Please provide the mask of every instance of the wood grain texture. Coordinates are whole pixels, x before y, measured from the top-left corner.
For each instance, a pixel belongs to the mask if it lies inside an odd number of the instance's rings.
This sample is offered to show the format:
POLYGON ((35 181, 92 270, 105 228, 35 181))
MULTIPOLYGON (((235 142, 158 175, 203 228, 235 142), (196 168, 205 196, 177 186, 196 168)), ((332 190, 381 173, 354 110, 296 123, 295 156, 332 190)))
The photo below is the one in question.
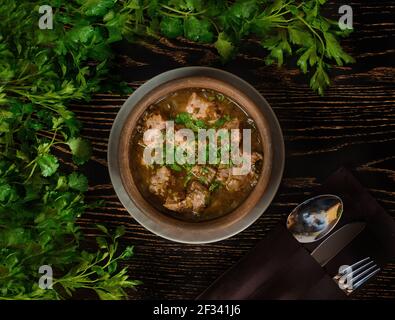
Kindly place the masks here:
MULTIPOLYGON (((178 67, 193 65, 214 66, 231 72, 246 80, 258 89, 271 105, 280 121, 284 133, 286 149, 286 165, 282 184, 272 204, 257 222, 243 232, 227 240, 207 245, 187 245, 174 243, 160 238, 141 227, 126 211, 117 198, 109 180, 106 155, 108 138, 114 118, 126 97, 112 94, 97 94, 89 103, 72 105, 72 109, 84 125, 83 135, 93 143, 93 159, 83 168, 92 183, 88 193, 88 200, 105 200, 105 207, 87 211, 78 221, 89 242, 97 235, 93 224, 99 222, 111 227, 124 225, 127 231, 121 245, 136 245, 136 256, 128 263, 131 277, 142 280, 144 284, 135 292, 129 292, 132 299, 182 299, 193 298, 240 258, 272 229, 277 223, 282 222, 293 207, 309 196, 314 188, 340 166, 347 165, 393 218, 395 215, 395 38, 394 2, 390 1, 368 1, 358 0, 349 2, 354 11, 354 33, 343 42, 346 49, 358 60, 353 66, 334 67, 331 72, 332 85, 323 98, 310 91, 306 77, 299 72, 293 61, 281 69, 264 64, 265 51, 253 40, 247 41, 234 61, 226 65, 220 63, 212 46, 192 44, 184 40, 147 42, 136 44, 121 44, 116 49, 119 66, 116 70, 134 89, 152 77, 164 71, 178 67)), ((376 298, 395 299, 395 262, 388 264, 378 277, 358 293, 356 298, 376 298)), ((344 2, 331 0, 324 9, 331 17, 336 17, 338 8, 344 2)), ((70 166, 70 156, 63 150, 58 151, 64 153, 63 163, 70 166)))

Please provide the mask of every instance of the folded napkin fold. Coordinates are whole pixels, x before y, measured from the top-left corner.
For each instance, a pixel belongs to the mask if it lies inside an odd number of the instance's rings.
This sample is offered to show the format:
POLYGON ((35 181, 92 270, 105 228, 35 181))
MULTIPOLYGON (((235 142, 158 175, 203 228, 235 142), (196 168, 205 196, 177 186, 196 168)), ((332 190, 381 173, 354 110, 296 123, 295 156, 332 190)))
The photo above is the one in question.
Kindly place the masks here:
POLYGON ((291 235, 285 227, 285 222, 274 229, 234 266, 219 278, 196 299, 216 299, 220 300, 235 299, 346 299, 347 297, 332 279, 337 272, 340 265, 352 264, 360 259, 368 256, 372 258, 380 265, 395 258, 395 222, 375 200, 360 184, 347 169, 341 168, 328 178, 326 182, 316 190, 315 194, 333 194, 338 196, 343 200, 344 208, 343 215, 335 230, 350 222, 363 221, 367 223, 365 230, 357 237, 323 268, 311 257, 310 253, 320 242, 302 245, 291 235))

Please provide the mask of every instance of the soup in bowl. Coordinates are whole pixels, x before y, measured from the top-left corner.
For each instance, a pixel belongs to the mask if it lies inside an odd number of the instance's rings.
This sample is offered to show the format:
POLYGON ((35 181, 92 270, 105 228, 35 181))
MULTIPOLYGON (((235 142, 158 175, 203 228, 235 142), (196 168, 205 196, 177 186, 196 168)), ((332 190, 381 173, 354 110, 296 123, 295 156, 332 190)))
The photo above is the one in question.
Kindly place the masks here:
POLYGON ((269 204, 279 184, 283 167, 283 140, 277 120, 264 99, 251 87, 239 78, 215 69, 197 67, 177 69, 158 76, 139 88, 128 100, 118 114, 111 133, 109 148, 109 165, 111 178, 118 196, 131 215, 146 228, 163 237, 180 242, 199 243, 218 241, 241 231, 257 219, 269 204))
POLYGON ((137 187, 145 199, 161 212, 186 221, 201 221, 213 219, 229 213, 238 207, 248 196, 257 183, 263 166, 263 150, 261 137, 253 119, 235 102, 227 96, 211 89, 195 87, 177 90, 161 98, 147 109, 139 120, 133 132, 130 146, 130 170, 137 187), (156 159, 147 159, 147 154, 156 159), (158 155, 152 154, 157 151, 158 155))

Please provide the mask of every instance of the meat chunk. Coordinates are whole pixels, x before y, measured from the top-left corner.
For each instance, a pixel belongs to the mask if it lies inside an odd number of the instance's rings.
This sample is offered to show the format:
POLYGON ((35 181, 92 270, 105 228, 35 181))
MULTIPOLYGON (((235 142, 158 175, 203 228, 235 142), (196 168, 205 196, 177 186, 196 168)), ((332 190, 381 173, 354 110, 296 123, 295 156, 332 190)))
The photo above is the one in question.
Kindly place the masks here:
POLYGON ((185 200, 178 201, 171 198, 169 198, 165 200, 167 201, 162 205, 166 208, 172 211, 178 212, 182 212, 186 210, 186 204, 185 200))
POLYGON ((187 202, 189 202, 192 207, 192 211, 197 213, 203 210, 206 206, 208 201, 209 195, 209 191, 201 184, 198 182, 194 181, 190 184, 189 189, 189 191, 186 198, 187 202))
POLYGON ((158 169, 157 168, 155 174, 151 176, 149 186, 149 191, 158 196, 165 198, 167 194, 168 188, 172 182, 172 177, 170 169, 164 166, 163 166, 158 169))
POLYGON ((150 129, 144 132, 142 143, 147 146, 154 146, 159 144, 162 143, 163 138, 163 134, 162 133, 159 129, 153 128, 154 129, 150 129))
POLYGON ((227 129, 239 129, 240 127, 240 120, 238 118, 234 118, 228 121, 223 124, 222 128, 227 129))
POLYGON ((262 155, 254 151, 251 155, 251 170, 247 174, 243 175, 236 175, 232 173, 232 167, 222 167, 218 170, 216 175, 216 179, 224 185, 227 190, 231 192, 235 192, 240 190, 248 186, 255 186, 257 182, 258 178, 258 174, 257 174, 255 169, 255 165, 257 161, 262 159, 262 155))
POLYGON ((255 166, 256 164, 259 160, 263 160, 263 158, 261 154, 257 152, 253 152, 251 155, 251 162, 252 166, 255 166))
POLYGON ((218 173, 217 180, 221 182, 229 192, 234 192, 238 191, 246 187, 256 185, 257 181, 257 175, 255 172, 251 171, 249 174, 245 175, 232 175, 231 171, 232 169, 233 168, 229 168, 225 169, 220 169, 218 173))
POLYGON ((194 139, 188 139, 183 135, 176 132, 175 136, 174 137, 174 145, 176 149, 178 148, 182 148, 183 151, 188 153, 195 154, 195 145, 196 143, 194 139))
POLYGON ((242 133, 240 129, 240 120, 236 118, 234 118, 226 122, 222 125, 221 129, 226 129, 230 132, 229 133, 230 142, 233 143, 237 144, 240 143, 242 137, 242 133), (231 132, 237 131, 235 130, 237 130, 239 134, 237 135, 231 132))
POLYGON ((209 197, 209 193, 208 189, 198 182, 193 181, 188 188, 187 194, 184 200, 178 201, 173 198, 168 198, 164 204, 164 206, 170 210, 178 212, 182 212, 192 210, 192 212, 197 214, 203 210, 207 205, 209 197))
POLYGON ((166 121, 163 118, 161 114, 150 114, 145 120, 145 125, 146 129, 156 129, 161 130, 165 129, 166 125, 166 121))
POLYGON ((225 186, 227 190, 231 192, 235 192, 249 186, 255 186, 257 182, 257 176, 255 173, 251 173, 247 175, 232 175, 230 179, 226 182, 225 186))
POLYGON ((143 138, 139 141, 139 145, 143 147, 144 150, 141 156, 141 160, 140 162, 143 166, 147 167, 151 165, 156 162, 156 163, 160 163, 163 155, 161 151, 160 151, 164 141, 164 133, 158 129, 149 129, 144 132, 143 138))
POLYGON ((191 170, 192 175, 200 182, 205 185, 207 186, 208 185, 212 182, 216 174, 216 170, 210 167, 206 166, 202 166, 196 165, 191 170))
POLYGON ((215 108, 215 104, 199 96, 194 92, 193 92, 190 97, 187 103, 186 108, 186 112, 187 112, 192 115, 195 119, 207 119, 213 121, 218 119, 219 118, 217 112, 215 108))
POLYGON ((173 211, 180 212, 187 209, 186 208, 184 201, 186 197, 184 193, 179 192, 169 193, 163 205, 163 206, 168 209, 173 211))

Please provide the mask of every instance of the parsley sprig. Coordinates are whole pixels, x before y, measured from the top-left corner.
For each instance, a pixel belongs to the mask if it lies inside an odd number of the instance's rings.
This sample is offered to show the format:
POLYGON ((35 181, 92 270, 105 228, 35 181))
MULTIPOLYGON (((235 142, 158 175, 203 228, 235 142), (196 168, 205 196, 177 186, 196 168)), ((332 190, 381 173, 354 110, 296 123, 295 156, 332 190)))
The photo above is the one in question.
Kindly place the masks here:
POLYGON ((91 94, 99 89, 101 81, 108 72, 112 55, 109 45, 113 40, 102 23, 103 17, 95 15, 107 12, 109 1, 70 1, 63 4, 59 1, 46 1, 54 10, 54 30, 41 30, 36 26, 39 18, 38 5, 31 1, 16 2, 11 0, 0 0, 0 299, 62 299, 72 297, 80 288, 89 289, 102 299, 119 299, 127 297, 126 289, 135 287, 140 282, 130 280, 125 267, 121 267, 121 261, 130 258, 133 253, 132 247, 119 248, 118 239, 123 233, 122 228, 110 233, 103 227, 99 227, 103 236, 97 237, 97 249, 89 252, 79 247, 84 239, 76 220, 89 208, 95 205, 86 203, 84 194, 88 189, 88 179, 76 169, 90 159, 91 146, 80 134, 81 125, 66 104, 71 100, 89 100, 91 94), (46 290, 39 287, 39 267, 46 264, 53 268, 53 289, 46 290), (70 150, 76 171, 67 170, 58 157, 59 149, 70 150))
POLYGON ((268 51, 264 61, 268 64, 275 64, 282 66, 287 56, 296 56, 298 66, 302 72, 310 75, 310 85, 312 89, 322 95, 325 89, 330 83, 328 71, 332 64, 341 65, 351 63, 355 60, 343 50, 339 43, 339 38, 349 35, 352 30, 341 30, 337 21, 326 18, 320 12, 321 6, 325 4, 326 0, 241 0, 231 1, 221 0, 217 1, 201 0, 157 0, 155 1, 132 1, 136 9, 123 18, 126 24, 134 24, 134 29, 126 28, 126 32, 135 36, 139 34, 160 35, 170 38, 183 37, 196 42, 213 44, 224 62, 234 57, 243 39, 254 38, 258 40, 264 49, 268 51))
POLYGON ((320 14, 320 6, 324 4, 327 0, 310 0, 306 1, 290 0, 240 0, 236 1, 169 1, 179 10, 187 10, 177 16, 172 14, 161 19, 160 30, 162 34, 168 37, 184 36, 190 40, 202 42, 212 42, 225 62, 234 56, 242 39, 253 37, 257 38, 263 47, 270 52, 265 59, 267 65, 276 63, 279 67, 284 63, 285 57, 294 55, 298 57, 297 64, 303 73, 309 73, 311 77, 310 86, 321 95, 330 83, 327 72, 333 62, 340 66, 346 63, 353 63, 353 58, 343 51, 338 41, 339 37, 347 36, 351 30, 341 30, 337 22, 326 18, 320 14), (206 8, 203 12, 199 12, 202 8, 206 8), (199 14, 191 16, 192 12, 199 14))

